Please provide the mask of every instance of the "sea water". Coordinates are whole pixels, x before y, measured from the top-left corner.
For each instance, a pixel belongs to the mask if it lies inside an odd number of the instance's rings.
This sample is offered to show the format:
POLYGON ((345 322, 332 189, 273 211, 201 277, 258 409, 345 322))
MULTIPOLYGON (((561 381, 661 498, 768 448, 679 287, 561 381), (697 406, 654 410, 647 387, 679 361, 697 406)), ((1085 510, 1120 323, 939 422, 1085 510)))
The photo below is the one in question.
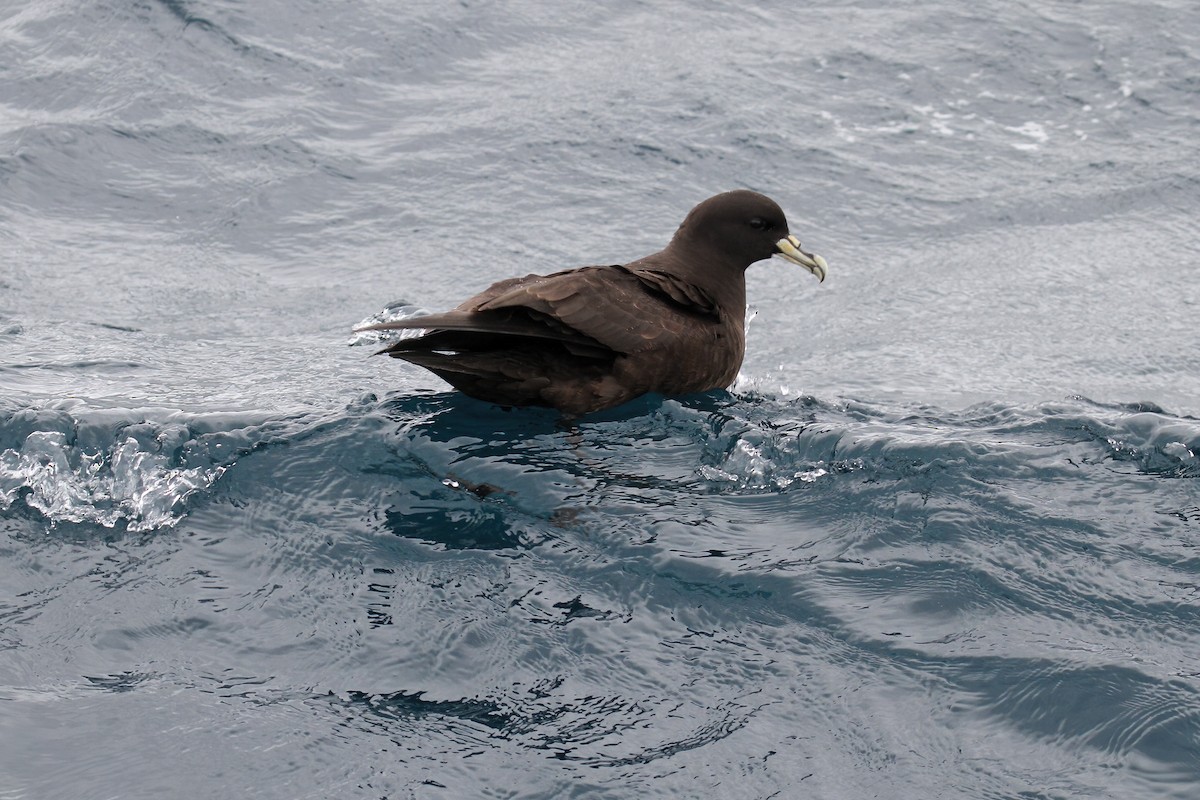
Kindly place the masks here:
POLYGON ((316 4, 106 0, 94 4, 8 3, 0 10, 0 798, 679 798, 1194 798, 1200 790, 1200 164, 1200 28, 1190 3, 624 3, 571 6, 518 2, 316 4), (786 209, 793 234, 831 263, 825 284, 773 260, 747 272, 753 318, 743 372, 731 390, 681 398, 651 397, 571 423, 546 410, 504 410, 462 397, 419 368, 370 356, 350 328, 400 305, 442 310, 501 277, 630 260, 662 247, 689 208, 709 195, 739 186, 766 192, 786 209))

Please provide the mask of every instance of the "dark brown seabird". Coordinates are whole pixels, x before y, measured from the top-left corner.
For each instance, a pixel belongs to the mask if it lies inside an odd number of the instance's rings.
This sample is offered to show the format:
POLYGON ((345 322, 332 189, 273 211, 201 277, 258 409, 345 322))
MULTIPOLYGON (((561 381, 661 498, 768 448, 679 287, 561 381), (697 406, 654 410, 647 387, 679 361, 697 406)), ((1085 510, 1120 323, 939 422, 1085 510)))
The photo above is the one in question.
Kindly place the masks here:
POLYGON ((823 257, 805 252, 789 231, 783 210, 768 197, 745 189, 712 196, 691 210, 665 249, 625 265, 593 266, 499 281, 449 312, 372 325, 360 330, 425 329, 424 335, 397 340, 378 352, 427 368, 467 395, 504 406, 548 406, 573 417, 616 406, 649 392, 676 395, 728 387, 734 380, 744 357, 745 271, 750 264, 775 255, 803 267, 823 282, 828 267, 823 257))

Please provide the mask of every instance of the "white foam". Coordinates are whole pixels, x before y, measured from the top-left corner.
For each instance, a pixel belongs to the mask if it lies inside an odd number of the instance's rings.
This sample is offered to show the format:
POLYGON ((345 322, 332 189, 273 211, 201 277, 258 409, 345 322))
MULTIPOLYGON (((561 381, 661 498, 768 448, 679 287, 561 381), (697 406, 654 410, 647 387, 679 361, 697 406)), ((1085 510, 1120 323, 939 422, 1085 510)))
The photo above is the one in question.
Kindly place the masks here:
MULTIPOLYGON (((185 468, 171 465, 170 453, 144 449, 133 436, 114 443, 110 450, 77 453, 61 431, 34 431, 29 434, 19 450, 9 449, 0 453, 0 508, 7 509, 21 497, 28 506, 37 510, 52 522, 90 522, 112 528, 123 522, 130 531, 147 531, 175 525, 183 518, 183 502, 195 492, 209 487, 225 470, 224 466, 185 468)), ((174 426, 167 426, 157 437, 160 444, 167 444, 177 438, 174 426)))

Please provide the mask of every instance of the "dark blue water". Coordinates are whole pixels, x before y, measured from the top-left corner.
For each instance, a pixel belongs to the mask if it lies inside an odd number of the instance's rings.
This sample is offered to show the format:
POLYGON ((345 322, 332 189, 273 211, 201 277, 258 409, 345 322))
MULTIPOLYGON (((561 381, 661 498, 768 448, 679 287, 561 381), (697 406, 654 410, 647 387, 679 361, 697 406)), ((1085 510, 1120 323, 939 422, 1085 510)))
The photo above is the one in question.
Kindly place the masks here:
POLYGON ((570 8, 536 3, 315 4, 109 1, 79 7, 42 3, 0 5, 0 798, 679 798, 1193 798, 1200 794, 1200 376, 1200 30, 1190 3, 771 4, 623 3, 570 8), (545 410, 505 411, 456 395, 431 375, 350 345, 352 326, 399 302, 441 310, 500 277, 631 259, 661 247, 692 204, 730 187, 756 188, 781 202, 798 237, 831 263, 823 286, 773 261, 748 272, 753 318, 743 373, 727 393, 641 401, 567 425, 545 410))

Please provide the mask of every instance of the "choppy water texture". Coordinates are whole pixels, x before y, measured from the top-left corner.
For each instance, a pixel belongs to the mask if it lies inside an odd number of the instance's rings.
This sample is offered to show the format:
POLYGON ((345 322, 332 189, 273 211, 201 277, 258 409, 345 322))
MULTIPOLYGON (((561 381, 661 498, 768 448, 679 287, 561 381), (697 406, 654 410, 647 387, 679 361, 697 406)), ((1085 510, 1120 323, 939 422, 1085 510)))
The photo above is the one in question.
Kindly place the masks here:
POLYGON ((113 2, 4 4, 0 15, 0 798, 677 798, 1188 798, 1200 795, 1200 195, 1200 32, 1191 3, 682 4, 318 3, 113 2), (432 376, 347 345, 353 324, 403 303, 440 310, 499 277, 637 257, 661 246, 695 201, 741 185, 778 198, 800 239, 832 264, 823 287, 774 262, 748 273, 755 317, 742 377, 728 393, 642 401, 568 425, 545 411, 504 411, 452 394, 432 376))

